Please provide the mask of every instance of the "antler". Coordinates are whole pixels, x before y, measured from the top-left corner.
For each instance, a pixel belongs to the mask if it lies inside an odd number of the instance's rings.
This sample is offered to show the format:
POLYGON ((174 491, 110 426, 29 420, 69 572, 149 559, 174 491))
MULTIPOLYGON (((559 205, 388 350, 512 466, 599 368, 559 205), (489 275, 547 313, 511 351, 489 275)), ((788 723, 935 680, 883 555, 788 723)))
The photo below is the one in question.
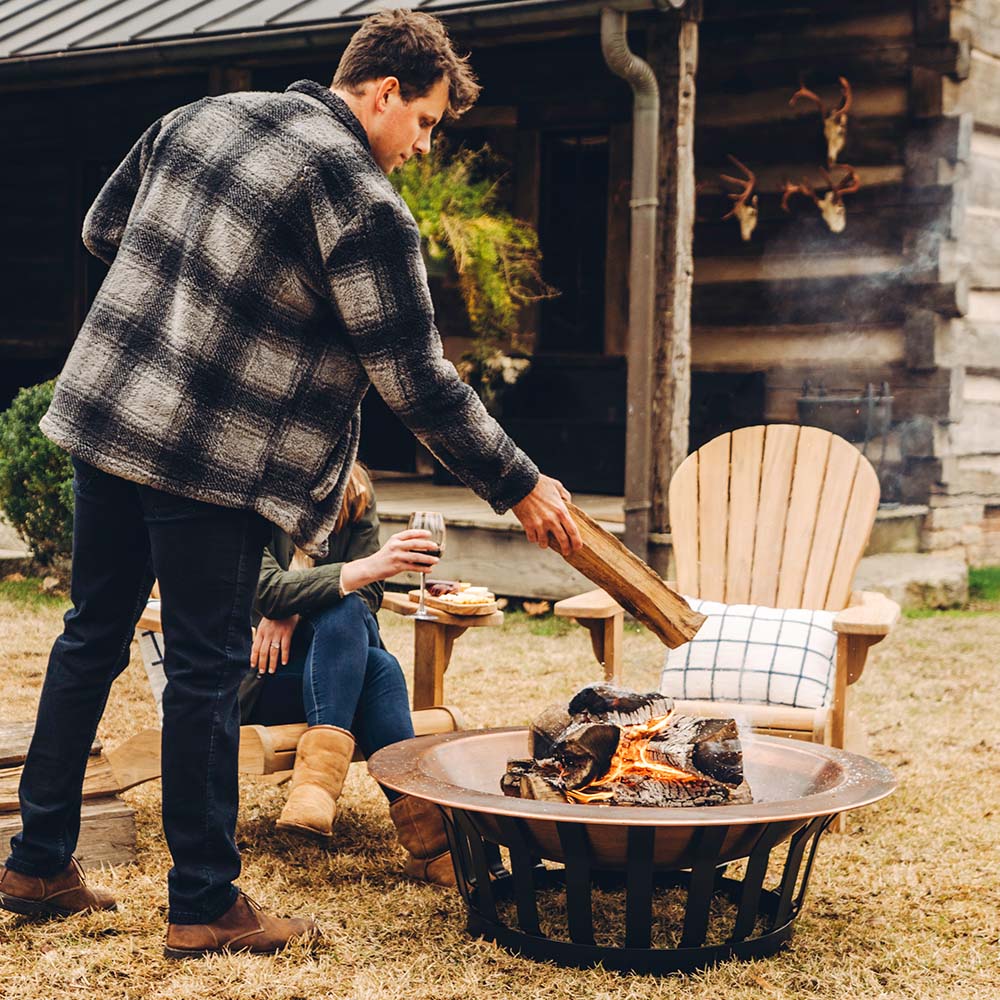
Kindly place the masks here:
POLYGON ((756 176, 748 167, 731 154, 727 154, 727 158, 740 170, 745 174, 744 178, 739 178, 724 174, 720 174, 720 179, 744 189, 737 193, 728 193, 728 197, 734 201, 732 208, 723 218, 724 220, 735 216, 738 208, 746 203, 756 184, 756 176))
POLYGON ((793 107, 798 100, 803 99, 815 102, 822 119, 824 135, 827 145, 827 161, 829 166, 835 164, 846 143, 849 113, 853 102, 853 95, 851 85, 842 75, 839 79, 841 90, 841 103, 835 108, 828 111, 819 96, 800 82, 800 87, 793 95, 788 104, 793 107))
POLYGON ((825 119, 827 114, 823 101, 816 93, 806 87, 800 81, 800 87, 793 95, 789 102, 790 106, 794 107, 797 100, 804 99, 815 102, 820 112, 821 116, 825 119))
POLYGON ((825 168, 820 168, 826 179, 835 202, 842 202, 844 196, 858 191, 860 187, 860 180, 854 168, 846 163, 840 165, 846 172, 839 182, 834 183, 830 173, 825 168))
POLYGON ((814 190, 804 178, 799 184, 794 184, 790 181, 786 179, 783 186, 783 195, 781 201, 781 208, 786 212, 790 212, 789 200, 792 195, 797 193, 810 197, 818 206, 819 200, 814 190))
POLYGON ((849 82, 844 76, 838 77, 842 92, 842 99, 841 104, 830 114, 839 118, 846 118, 851 108, 853 96, 851 86, 849 82))
POLYGON ((755 194, 750 200, 756 184, 756 177, 752 170, 731 154, 727 154, 727 158, 744 174, 743 178, 721 174, 720 179, 728 183, 736 185, 742 189, 738 192, 728 192, 728 196, 734 203, 730 211, 723 216, 723 220, 735 217, 739 220, 741 237, 744 242, 749 241, 757 224, 758 216, 758 199, 755 194))

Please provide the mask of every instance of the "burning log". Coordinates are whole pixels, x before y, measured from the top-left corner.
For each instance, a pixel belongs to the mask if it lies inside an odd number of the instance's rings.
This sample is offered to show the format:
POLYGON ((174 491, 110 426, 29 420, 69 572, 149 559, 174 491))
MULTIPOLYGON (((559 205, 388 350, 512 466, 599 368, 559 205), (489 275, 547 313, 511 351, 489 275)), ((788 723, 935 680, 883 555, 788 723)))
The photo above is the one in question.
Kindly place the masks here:
POLYGON ((550 757, 553 745, 560 734, 571 724, 572 720, 570 713, 562 706, 551 706, 532 722, 530 726, 531 752, 533 758, 542 759, 550 757))
POLYGON ((524 798, 615 805, 684 806, 748 803, 753 799, 743 776, 742 751, 737 727, 733 719, 709 719, 673 714, 673 702, 658 692, 639 694, 601 683, 583 688, 569 703, 568 711, 557 705, 547 710, 531 727, 533 758, 510 760, 500 785, 505 795, 524 798))
POLYGON ((623 725, 638 724, 669 713, 673 708, 673 701, 659 692, 640 694, 603 683, 595 683, 582 688, 568 704, 569 715, 575 718, 582 715, 591 720, 598 720, 623 725))
POLYGON ((746 783, 733 790, 722 784, 705 779, 669 780, 648 777, 619 780, 608 786, 594 785, 588 791, 592 794, 584 794, 571 790, 567 791, 567 798, 576 802, 649 807, 694 807, 733 804, 747 804, 753 801, 746 783))

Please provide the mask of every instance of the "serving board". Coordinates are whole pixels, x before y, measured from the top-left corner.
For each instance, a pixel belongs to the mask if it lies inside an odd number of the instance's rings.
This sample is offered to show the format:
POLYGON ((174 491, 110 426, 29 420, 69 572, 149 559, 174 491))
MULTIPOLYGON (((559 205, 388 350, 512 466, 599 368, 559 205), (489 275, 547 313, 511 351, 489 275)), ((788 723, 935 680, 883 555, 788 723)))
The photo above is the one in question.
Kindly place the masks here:
MULTIPOLYGON (((429 594, 425 594, 425 606, 456 616, 478 616, 492 614, 498 610, 498 606, 495 600, 491 601, 487 604, 470 606, 454 605, 434 597, 429 594)), ((408 598, 413 604, 418 604, 420 592, 418 588, 408 592, 408 598)))

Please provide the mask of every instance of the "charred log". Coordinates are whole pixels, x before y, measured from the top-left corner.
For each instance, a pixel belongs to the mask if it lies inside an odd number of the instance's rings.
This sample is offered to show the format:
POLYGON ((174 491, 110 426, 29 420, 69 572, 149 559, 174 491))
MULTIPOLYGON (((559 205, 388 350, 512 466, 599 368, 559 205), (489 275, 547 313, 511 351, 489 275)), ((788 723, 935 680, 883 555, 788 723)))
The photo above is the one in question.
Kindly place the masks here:
POLYGON ((561 765, 563 778, 568 788, 579 788, 607 773, 619 744, 621 730, 618 726, 602 723, 578 722, 568 727, 552 745, 551 756, 561 765))
POLYGON ((745 783, 734 788, 710 779, 668 780, 651 777, 622 778, 606 786, 591 786, 586 792, 600 795, 599 801, 609 805, 655 807, 693 807, 732 804, 749 804, 752 800, 749 788, 745 783))
POLYGON ((546 776, 536 773, 530 773, 520 776, 520 797, 526 799, 561 802, 567 801, 565 786, 559 778, 546 776))
POLYGON ((742 752, 737 726, 734 721, 681 716, 671 718, 671 724, 651 740, 646 751, 648 759, 694 774, 700 774, 728 784, 738 785, 743 781, 742 752))
POLYGON ((551 756, 553 743, 559 736, 573 721, 566 709, 557 705, 547 709, 531 723, 530 728, 531 752, 534 758, 541 759, 551 756))
POLYGON ((501 779, 501 789, 504 795, 510 797, 521 797, 521 778, 532 771, 537 762, 533 757, 523 759, 512 759, 508 761, 506 770, 501 779))
POLYGON ((588 720, 609 722, 620 726, 641 724, 651 719, 669 714, 673 707, 673 700, 657 692, 641 694, 602 683, 595 683, 585 687, 569 702, 569 713, 578 721, 588 720))

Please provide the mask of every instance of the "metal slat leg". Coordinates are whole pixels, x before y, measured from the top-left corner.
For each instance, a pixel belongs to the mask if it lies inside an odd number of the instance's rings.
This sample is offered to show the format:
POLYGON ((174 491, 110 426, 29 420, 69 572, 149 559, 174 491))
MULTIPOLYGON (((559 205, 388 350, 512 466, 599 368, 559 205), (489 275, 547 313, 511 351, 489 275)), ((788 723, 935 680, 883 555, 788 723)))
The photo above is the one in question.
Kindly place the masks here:
POLYGON ((564 852, 566 871, 566 896, 568 928, 571 940, 577 944, 594 945, 592 911, 590 850, 585 829, 582 824, 556 822, 556 828, 564 852))
POLYGON ((653 888, 653 852, 656 832, 654 827, 632 827, 628 830, 626 884, 626 915, 625 948, 649 948, 651 943, 652 902, 653 888))
POLYGON ((474 909, 485 919, 494 924, 499 923, 496 905, 485 847, 486 842, 482 839, 465 813, 456 810, 455 814, 459 827, 468 840, 475 880, 475 885, 472 893, 475 903, 474 909))
POLYGON ((703 944, 706 936, 710 909, 716 883, 716 873, 720 851, 729 827, 721 826, 704 827, 700 832, 697 850, 697 860, 692 870, 683 930, 680 944, 680 948, 693 948, 703 944))
POLYGON ((837 819, 837 815, 826 817, 821 817, 813 821, 808 830, 815 831, 798 893, 793 904, 793 908, 796 913, 801 909, 821 836, 837 819))
POLYGON ((781 883, 779 900, 774 920, 774 927, 780 927, 787 921, 791 912, 793 895, 805 848, 811 835, 816 834, 823 819, 818 819, 811 822, 795 834, 792 838, 781 883))
POLYGON ((515 900, 519 926, 527 934, 541 935, 536 898, 535 873, 536 860, 529 849, 521 828, 521 821, 511 817, 497 816, 496 820, 504 837, 510 854, 515 900))
POLYGON ((764 830, 750 856, 746 873, 743 879, 736 921, 730 940, 734 942, 744 940, 753 932, 759 913, 761 892, 768 868, 771 852, 782 837, 782 828, 776 824, 764 830))

